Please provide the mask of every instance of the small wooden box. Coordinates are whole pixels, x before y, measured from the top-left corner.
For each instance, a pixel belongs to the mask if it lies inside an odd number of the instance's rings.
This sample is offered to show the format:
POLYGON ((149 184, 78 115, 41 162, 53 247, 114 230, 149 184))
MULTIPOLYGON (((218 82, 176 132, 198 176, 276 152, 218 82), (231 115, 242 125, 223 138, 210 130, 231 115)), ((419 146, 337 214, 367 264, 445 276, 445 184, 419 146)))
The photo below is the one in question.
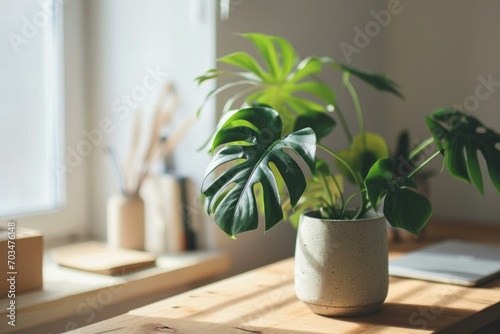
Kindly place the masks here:
POLYGON ((16 238, 11 241, 14 241, 14 248, 11 242, 9 248, 8 227, 3 224, 0 227, 0 297, 4 297, 9 293, 11 285, 10 283, 15 281, 15 295, 21 292, 43 287, 43 237, 41 233, 37 231, 15 227, 16 238), (15 250, 15 259, 12 255, 12 250, 15 250), (8 281, 10 277, 15 277, 15 279, 8 281), (15 264, 14 268, 9 266, 15 264), (12 272, 16 274, 8 274, 12 272))

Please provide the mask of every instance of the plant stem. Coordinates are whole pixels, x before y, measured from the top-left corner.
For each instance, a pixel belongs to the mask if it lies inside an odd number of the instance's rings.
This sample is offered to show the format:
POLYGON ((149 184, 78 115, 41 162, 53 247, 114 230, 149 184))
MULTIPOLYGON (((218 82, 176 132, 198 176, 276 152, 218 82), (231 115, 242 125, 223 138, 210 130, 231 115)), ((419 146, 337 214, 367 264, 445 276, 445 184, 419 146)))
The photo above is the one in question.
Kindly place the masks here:
MULTIPOLYGON (((328 202, 325 199, 321 198, 320 197, 320 202, 321 202, 325 203, 323 204, 327 211, 327 214, 333 216, 333 217, 334 218, 339 217, 339 218, 341 217, 332 205, 331 207, 328 202), (330 213, 330 209, 332 213, 331 215, 330 213)), ((328 217, 328 218, 332 218, 332 217, 328 217)))
POLYGON ((331 192, 325 177, 324 176, 320 176, 322 180, 323 185, 327 192, 330 202, 330 206, 333 207, 334 205, 334 200, 331 192))
POLYGON ((346 121, 341 110, 340 105, 339 107, 336 103, 334 106, 334 111, 337 115, 342 128, 343 128, 345 134, 349 145, 351 145, 353 142, 353 137, 348 126, 346 121))
MULTIPOLYGON (((349 173, 353 176, 356 183, 360 191, 363 192, 366 188, 363 181, 358 174, 354 172, 349 164, 341 157, 339 155, 323 145, 318 142, 316 145, 334 157, 338 161, 345 166, 349 173)), ((361 204, 359 209, 355 217, 356 218, 360 216, 366 212, 366 208, 368 204, 368 200, 366 196, 361 196, 361 204)), ((345 207, 344 209, 343 211, 345 211, 345 207)))
POLYGON ((410 178, 412 177, 421 169, 429 162, 434 158, 440 154, 441 152, 438 150, 427 159, 410 173, 408 176, 408 178, 410 178))
POLYGON ((367 147, 366 138, 366 132, 365 127, 364 120, 359 99, 355 90, 350 80, 350 76, 349 72, 344 72, 343 77, 343 82, 350 94, 354 105, 359 124, 362 141, 362 145, 363 151, 366 151, 366 145, 367 147))
POLYGON ((345 215, 345 211, 346 211, 348 205, 351 201, 353 199, 358 195, 361 195, 362 197, 362 191, 357 191, 359 192, 356 192, 350 195, 345 203, 345 206, 342 212, 342 215, 345 215))
MULTIPOLYGON (((341 125, 343 129, 347 139, 349 145, 353 144, 353 137, 345 119, 342 112, 340 108, 341 107, 334 103, 334 110, 338 116, 341 125)), ((334 70, 342 70, 342 68, 338 62, 333 59, 329 57, 321 57, 317 59, 319 59, 321 63, 326 64, 330 64, 334 70)))
POLYGON ((431 136, 421 143, 415 148, 410 152, 409 158, 410 160, 412 159, 425 149, 427 147, 434 142, 434 140, 432 136, 431 136))
POLYGON ((342 189, 341 189, 339 184, 334 175, 330 176, 332 177, 336 187, 337 188, 340 195, 341 203, 341 207, 344 207, 345 200, 342 189))

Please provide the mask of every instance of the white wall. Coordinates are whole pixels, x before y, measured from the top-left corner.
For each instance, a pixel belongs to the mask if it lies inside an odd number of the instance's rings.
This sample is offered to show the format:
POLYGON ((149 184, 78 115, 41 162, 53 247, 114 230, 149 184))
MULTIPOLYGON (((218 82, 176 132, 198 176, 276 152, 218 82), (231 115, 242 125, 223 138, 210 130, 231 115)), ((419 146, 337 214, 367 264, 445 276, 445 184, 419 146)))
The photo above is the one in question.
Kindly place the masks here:
MULTIPOLYGON (((429 1, 409 1, 401 13, 394 17, 387 29, 385 53, 385 69, 402 87, 407 100, 386 99, 387 112, 386 119, 390 136, 394 138, 398 131, 404 127, 411 127, 413 136, 421 140, 430 135, 423 117, 439 107, 468 103, 474 100, 476 89, 480 84, 479 77, 487 78, 491 75, 494 81, 500 83, 500 45, 496 36, 500 35, 500 22, 498 18, 500 3, 494 0, 468 1, 463 0, 429 1)), ((500 197, 490 184, 486 171, 484 179, 486 185, 484 199, 473 186, 451 178, 446 171, 432 179, 432 199, 435 215, 474 221, 500 223, 500 197)), ((472 102, 468 108, 466 104, 463 110, 480 119, 488 126, 500 133, 500 87, 497 86, 488 98, 481 99, 477 110, 472 102)), ((432 167, 438 174, 441 167, 440 160, 432 167)), ((479 94, 488 93, 483 87, 479 94)))

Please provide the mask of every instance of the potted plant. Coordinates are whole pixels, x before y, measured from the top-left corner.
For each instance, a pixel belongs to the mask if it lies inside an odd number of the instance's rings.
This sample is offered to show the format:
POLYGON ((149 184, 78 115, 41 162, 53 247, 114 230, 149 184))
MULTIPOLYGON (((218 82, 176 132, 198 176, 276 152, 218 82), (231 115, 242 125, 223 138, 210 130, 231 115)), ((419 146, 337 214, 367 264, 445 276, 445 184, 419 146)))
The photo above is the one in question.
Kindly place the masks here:
POLYGON ((500 193, 500 135, 489 129, 474 117, 450 108, 439 109, 425 119, 432 135, 405 156, 390 158, 385 140, 380 135, 366 130, 360 102, 350 78, 354 76, 379 90, 401 96, 394 82, 383 75, 369 73, 344 65, 329 57, 310 57, 300 60, 291 44, 283 38, 259 34, 243 34, 257 49, 264 61, 264 65, 245 52, 236 52, 221 58, 219 62, 237 69, 211 69, 196 79, 200 83, 217 78, 230 79, 208 94, 208 98, 231 88, 234 93, 226 102, 219 124, 209 143, 213 158, 207 169, 203 190, 206 213, 213 214, 217 225, 231 237, 257 228, 260 210, 267 231, 282 220, 296 221, 300 215, 295 258, 295 287, 297 296, 316 313, 328 315, 359 315, 376 310, 386 298, 388 285, 386 221, 417 235, 431 216, 431 205, 427 198, 416 192, 415 175, 428 163, 439 156, 443 157, 446 168, 452 176, 474 184, 479 191, 483 191, 482 176, 477 154, 482 152, 492 183, 500 193), (359 126, 359 131, 355 136, 346 121, 333 89, 316 76, 328 67, 340 72, 343 83, 350 95, 359 126), (338 122, 350 146, 330 148, 320 143, 335 127, 338 122), (334 167, 315 157, 317 148, 333 157, 334 167), (436 149, 417 164, 412 160, 433 144, 436 149), (357 189, 350 194, 345 191, 344 182, 353 183, 357 189), (238 101, 244 101, 241 108, 233 108, 238 101), (377 212, 383 198, 382 214, 377 212))

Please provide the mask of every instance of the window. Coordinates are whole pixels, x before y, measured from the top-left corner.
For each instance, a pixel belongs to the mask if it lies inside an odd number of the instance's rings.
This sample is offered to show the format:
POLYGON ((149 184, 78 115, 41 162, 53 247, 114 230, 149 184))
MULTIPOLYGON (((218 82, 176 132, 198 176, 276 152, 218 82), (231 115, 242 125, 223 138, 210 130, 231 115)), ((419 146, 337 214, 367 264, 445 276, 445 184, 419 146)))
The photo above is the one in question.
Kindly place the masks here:
POLYGON ((82 79, 82 5, 80 1, 69 2, 61 0, 3 0, 0 4, 0 84, 0 220, 15 219, 19 226, 41 230, 49 239, 85 232, 87 219, 86 208, 85 163, 70 173, 66 173, 61 170, 65 160, 64 151, 67 146, 75 147, 82 136, 84 103, 82 79))
POLYGON ((58 69, 58 54, 59 46, 56 27, 55 2, 51 0, 42 6, 35 0, 8 0, 1 3, 0 20, 0 28, 4 37, 1 41, 0 68, 0 138, 1 165, 0 182, 0 216, 7 217, 57 209, 61 203, 61 191, 65 175, 58 177, 55 163, 61 150, 60 139, 62 125, 59 100, 61 96, 58 69))
MULTIPOLYGON (((44 197, 36 208, 28 208, 24 191, 20 193, 23 212, 13 210, 2 212, 0 220, 16 219, 19 225, 40 230, 49 238, 71 234, 91 234, 101 238, 106 236, 106 201, 115 190, 108 168, 101 151, 103 145, 92 145, 92 153, 79 155, 80 160, 71 158, 88 140, 86 135, 99 127, 101 121, 109 118, 115 121, 116 129, 102 138, 109 144, 129 142, 121 139, 135 117, 119 120, 113 110, 114 101, 131 92, 135 85, 140 84, 148 68, 169 74, 167 80, 173 80, 183 99, 182 108, 187 112, 195 112, 206 91, 196 88, 193 78, 212 66, 215 58, 215 7, 213 1, 203 0, 175 2, 149 2, 133 1, 124 6, 118 1, 8 0, 0 2, 0 36, 2 51, 0 70, 6 67, 4 59, 9 55, 22 67, 31 61, 28 57, 42 57, 51 27, 42 24, 45 15, 54 21, 55 38, 53 46, 57 56, 51 64, 62 73, 61 89, 57 89, 60 109, 58 124, 62 130, 43 132, 47 137, 30 132, 31 138, 20 136, 29 148, 35 144, 47 144, 45 153, 39 153, 48 159, 34 163, 33 155, 27 154, 26 170, 41 173, 29 181, 21 174, 20 181, 11 181, 9 175, 21 170, 12 166, 6 152, 20 152, 19 145, 15 140, 7 140, 3 133, 0 147, 1 163, 11 169, 0 167, 0 174, 7 176, 0 179, 0 188, 9 190, 6 182, 16 189, 20 187, 19 182, 27 182, 26 191, 42 180, 47 180, 40 192, 44 197), (16 54, 8 35, 9 31, 21 36, 13 42, 20 51, 16 54), (57 146, 51 154, 47 145, 54 140, 57 146), (41 172, 42 166, 48 171, 47 175, 41 172), (34 27, 38 33, 30 35, 34 27), (193 17, 193 12, 200 14, 193 17)), ((208 137, 214 121, 211 113, 205 112, 192 130, 200 137, 208 137)), ((203 172, 202 164, 194 164, 190 154, 188 159, 177 159, 179 169, 200 178, 203 172)), ((189 150, 208 160, 204 152, 196 152, 200 139, 194 137, 183 142, 183 148, 178 151, 180 156, 189 150)), ((0 79, 2 86, 8 86, 10 81, 34 80, 37 72, 31 72, 26 78, 0 79)), ((5 114, 2 108, 0 132, 4 130, 5 114)), ((35 99, 34 94, 13 101, 35 99)), ((39 122, 32 127, 40 131, 42 127, 39 122)), ((39 93, 45 85, 39 85, 34 91, 39 93)), ((32 68, 42 74, 41 65, 32 68)), ((50 114, 44 109, 45 115, 50 118, 50 114)), ((42 106, 42 102, 32 104, 42 106)), ((0 206, 6 206, 2 200, 0 206)))

